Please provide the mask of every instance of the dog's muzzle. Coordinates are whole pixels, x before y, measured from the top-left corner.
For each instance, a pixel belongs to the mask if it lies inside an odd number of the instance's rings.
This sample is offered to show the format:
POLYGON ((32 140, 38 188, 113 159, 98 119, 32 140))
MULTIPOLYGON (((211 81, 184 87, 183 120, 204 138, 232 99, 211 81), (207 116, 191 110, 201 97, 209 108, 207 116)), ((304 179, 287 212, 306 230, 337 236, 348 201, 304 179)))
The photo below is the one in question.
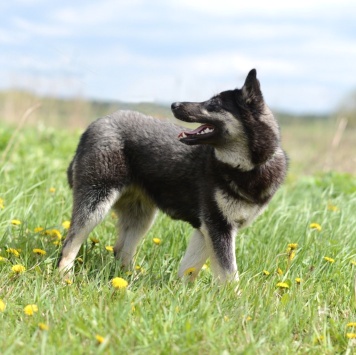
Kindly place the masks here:
POLYGON ((171 110, 173 111, 178 109, 181 104, 180 102, 175 102, 171 104, 171 110))

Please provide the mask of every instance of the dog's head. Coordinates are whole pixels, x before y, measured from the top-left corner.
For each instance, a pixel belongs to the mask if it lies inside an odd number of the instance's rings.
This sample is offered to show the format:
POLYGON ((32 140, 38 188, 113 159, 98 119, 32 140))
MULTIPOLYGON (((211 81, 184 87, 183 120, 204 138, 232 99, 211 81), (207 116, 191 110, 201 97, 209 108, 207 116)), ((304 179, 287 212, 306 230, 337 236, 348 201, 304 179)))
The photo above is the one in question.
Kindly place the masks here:
POLYGON ((226 147, 236 146, 244 147, 249 151, 249 155, 252 165, 257 165, 266 161, 275 151, 279 145, 279 129, 277 123, 268 107, 265 103, 255 69, 252 69, 249 73, 242 88, 223 92, 206 101, 198 103, 194 102, 176 102, 171 105, 172 112, 177 119, 187 122, 201 123, 202 125, 192 131, 186 130, 180 133, 178 137, 180 141, 188 145, 205 144, 209 144, 218 149, 223 149, 226 147))

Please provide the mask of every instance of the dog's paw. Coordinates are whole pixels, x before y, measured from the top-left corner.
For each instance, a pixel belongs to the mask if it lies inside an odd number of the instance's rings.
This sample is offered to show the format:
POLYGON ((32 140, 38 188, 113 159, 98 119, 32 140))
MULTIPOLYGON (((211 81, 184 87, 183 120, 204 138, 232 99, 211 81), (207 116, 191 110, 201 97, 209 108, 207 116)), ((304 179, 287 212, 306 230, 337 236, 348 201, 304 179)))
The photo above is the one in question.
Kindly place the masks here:
POLYGON ((60 275, 61 280, 67 283, 66 280, 71 280, 73 277, 74 273, 73 269, 74 267, 74 263, 73 261, 67 262, 66 262, 65 258, 61 259, 58 265, 59 277, 60 275))
POLYGON ((121 269, 126 270, 124 271, 129 271, 133 270, 133 263, 132 256, 128 253, 126 253, 122 250, 116 250, 114 247, 114 255, 116 260, 120 263, 121 269))

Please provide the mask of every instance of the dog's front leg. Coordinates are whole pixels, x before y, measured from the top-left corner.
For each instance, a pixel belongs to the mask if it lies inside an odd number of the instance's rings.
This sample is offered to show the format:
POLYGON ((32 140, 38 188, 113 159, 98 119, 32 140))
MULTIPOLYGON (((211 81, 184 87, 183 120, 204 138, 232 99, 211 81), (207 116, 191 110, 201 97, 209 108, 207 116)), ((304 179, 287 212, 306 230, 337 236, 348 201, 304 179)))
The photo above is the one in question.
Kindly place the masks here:
POLYGON ((197 276, 199 272, 209 256, 207 247, 205 241, 204 235, 199 230, 195 230, 192 235, 190 240, 185 254, 181 262, 178 274, 179 277, 187 276, 189 279, 189 281, 193 281, 197 276))
POLYGON ((236 231, 232 226, 226 225, 222 225, 222 223, 211 223, 208 225, 203 225, 201 229, 204 236, 211 263, 211 268, 214 276, 219 282, 223 283, 227 281, 238 281, 238 275, 235 252, 235 237, 236 231))

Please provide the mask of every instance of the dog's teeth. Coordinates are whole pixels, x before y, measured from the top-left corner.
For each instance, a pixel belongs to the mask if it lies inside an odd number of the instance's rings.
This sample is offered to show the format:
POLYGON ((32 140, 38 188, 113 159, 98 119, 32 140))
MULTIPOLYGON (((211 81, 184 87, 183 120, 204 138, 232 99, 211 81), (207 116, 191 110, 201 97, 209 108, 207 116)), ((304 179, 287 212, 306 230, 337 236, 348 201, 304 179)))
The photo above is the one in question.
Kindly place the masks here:
POLYGON ((204 128, 203 130, 196 134, 200 135, 203 134, 207 134, 213 132, 213 129, 209 128, 204 128))
MULTIPOLYGON (((210 133, 214 131, 215 130, 207 127, 206 127, 204 128, 200 131, 196 133, 195 132, 195 136, 200 135, 202 135, 210 133)), ((179 139, 185 138, 188 136, 184 133, 186 132, 181 132, 178 136, 179 139)))

